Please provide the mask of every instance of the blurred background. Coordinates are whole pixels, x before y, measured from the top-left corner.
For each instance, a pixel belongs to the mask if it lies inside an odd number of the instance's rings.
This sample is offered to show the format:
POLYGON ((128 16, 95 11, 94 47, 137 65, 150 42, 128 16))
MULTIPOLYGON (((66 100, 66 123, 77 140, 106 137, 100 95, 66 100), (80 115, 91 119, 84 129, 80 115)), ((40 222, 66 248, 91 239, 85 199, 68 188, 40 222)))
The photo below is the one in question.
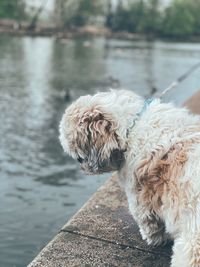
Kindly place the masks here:
MULTIPOLYGON (((85 94, 92 94, 98 91, 104 91, 110 88, 127 88, 147 97, 166 88, 170 83, 186 71, 200 60, 200 0, 100 0, 0 0, 0 161, 0 267, 24 267, 34 258, 41 249, 58 231, 62 226, 83 204, 109 176, 87 177, 81 172, 77 163, 63 153, 58 140, 58 127, 62 114, 67 106, 79 96, 85 94)), ((165 101, 172 101, 181 106, 187 98, 200 89, 200 74, 199 69, 173 91, 166 96, 165 101)))

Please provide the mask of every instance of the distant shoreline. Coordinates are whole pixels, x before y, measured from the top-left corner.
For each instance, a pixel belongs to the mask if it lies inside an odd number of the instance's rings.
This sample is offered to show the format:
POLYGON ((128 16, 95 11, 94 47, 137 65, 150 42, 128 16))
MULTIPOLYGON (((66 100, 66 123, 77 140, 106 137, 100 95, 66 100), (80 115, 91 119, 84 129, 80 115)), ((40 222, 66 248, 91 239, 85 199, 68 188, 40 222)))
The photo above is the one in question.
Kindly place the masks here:
POLYGON ((14 20, 6 19, 0 19, 0 34, 3 34, 15 36, 30 36, 35 37, 39 36, 44 37, 55 37, 55 39, 71 39, 81 37, 100 37, 100 36, 109 38, 129 40, 154 40, 159 39, 169 41, 196 42, 200 42, 200 36, 187 36, 179 38, 175 38, 170 36, 165 36, 149 34, 145 34, 125 32, 113 32, 107 28, 103 27, 88 26, 80 27, 73 28, 64 30, 51 25, 45 25, 39 24, 35 29, 31 29, 28 22, 18 22, 14 20))

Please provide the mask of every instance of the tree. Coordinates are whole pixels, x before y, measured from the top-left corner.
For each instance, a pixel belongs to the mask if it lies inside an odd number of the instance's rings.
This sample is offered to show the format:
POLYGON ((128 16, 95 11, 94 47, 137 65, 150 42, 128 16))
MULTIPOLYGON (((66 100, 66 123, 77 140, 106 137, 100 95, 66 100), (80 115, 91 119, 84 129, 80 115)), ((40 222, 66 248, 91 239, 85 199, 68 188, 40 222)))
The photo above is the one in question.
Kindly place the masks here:
POLYGON ((4 0, 0 0, 0 18, 9 18, 18 20, 23 19, 26 17, 25 8, 25 4, 24 0, 10 0, 12 1, 4 0))
POLYGON ((37 25, 37 23, 41 14, 45 8, 48 1, 49 0, 44 0, 40 6, 37 10, 33 17, 32 17, 31 21, 29 25, 29 30, 35 30, 35 29, 37 25))
POLYGON ((117 7, 115 11, 110 14, 109 19, 109 23, 107 22, 107 26, 111 28, 114 31, 123 31, 143 33, 149 33, 157 35, 158 34, 169 37, 183 37, 200 34, 200 0, 172 0, 171 4, 164 11, 161 7, 161 0, 129 0, 128 5, 122 5, 122 1, 120 0, 117 7))
POLYGON ((90 22, 96 18, 96 16, 104 14, 103 13, 103 5, 102 1, 98 0, 79 0, 77 7, 73 15, 68 19, 66 17, 66 21, 65 25, 82 26, 83 26, 90 22))
POLYGON ((194 34, 195 34, 199 35, 200 33, 200 14, 199 16, 200 12, 200 0, 188 0, 188 4, 194 19, 194 34))
POLYGON ((107 5, 106 16, 105 25, 110 28, 112 24, 113 15, 112 8, 112 2, 111 0, 107 0, 107 5))
POLYGON ((139 32, 143 32, 144 30, 144 25, 146 9, 146 6, 143 0, 138 0, 136 1, 129 1, 127 5, 123 6, 121 1, 119 1, 116 10, 113 15, 111 20, 110 27, 113 31, 118 31, 139 32))
POLYGON ((144 31, 148 33, 157 33, 160 29, 161 18, 160 7, 160 0, 149 0, 147 6, 146 4, 145 12, 144 27, 144 31))
POLYGON ((64 27, 65 22, 67 14, 66 16, 66 13, 67 7, 66 7, 69 2, 70 1, 64 0, 56 0, 55 3, 54 11, 55 15, 56 24, 58 28, 60 28, 64 27))
POLYGON ((163 23, 162 31, 164 35, 178 37, 182 37, 186 36, 191 35, 194 33, 195 23, 195 18, 193 14, 191 9, 189 0, 174 0, 171 6, 166 9, 165 12, 163 23))

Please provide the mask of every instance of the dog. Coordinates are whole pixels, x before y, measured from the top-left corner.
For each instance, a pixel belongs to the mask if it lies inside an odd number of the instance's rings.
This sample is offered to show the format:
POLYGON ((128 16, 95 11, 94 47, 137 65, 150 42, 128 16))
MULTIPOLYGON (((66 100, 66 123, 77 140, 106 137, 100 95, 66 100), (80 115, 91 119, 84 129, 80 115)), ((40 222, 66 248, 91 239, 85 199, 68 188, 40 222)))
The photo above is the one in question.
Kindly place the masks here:
POLYGON ((98 93, 93 96, 89 95, 81 97, 67 108, 60 123, 60 141, 65 151, 80 163, 82 169, 89 174, 97 174, 118 171, 120 185, 125 189, 130 211, 139 227, 142 238, 149 244, 157 246, 174 239, 173 252, 171 263, 171 267, 200 267, 200 116, 192 115, 186 108, 177 108, 171 103, 163 103, 158 99, 145 100, 133 92, 124 90, 112 90, 108 92, 98 93))

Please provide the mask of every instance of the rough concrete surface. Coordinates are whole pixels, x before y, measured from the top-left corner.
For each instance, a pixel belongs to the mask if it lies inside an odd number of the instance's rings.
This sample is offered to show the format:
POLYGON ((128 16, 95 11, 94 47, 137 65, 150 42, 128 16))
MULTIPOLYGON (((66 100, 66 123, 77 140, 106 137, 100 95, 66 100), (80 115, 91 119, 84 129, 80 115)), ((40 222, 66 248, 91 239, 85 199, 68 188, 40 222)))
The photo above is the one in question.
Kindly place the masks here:
POLYGON ((85 236, 96 237, 96 238, 110 242, 144 250, 147 251, 158 252, 164 255, 170 255, 170 250, 165 248, 154 248, 149 246, 144 242, 143 242, 139 233, 139 230, 135 222, 129 212, 126 199, 125 194, 120 188, 118 184, 117 178, 114 174, 94 195, 87 203, 61 230, 64 231, 80 234, 85 236))
POLYGON ((160 267, 167 267, 167 265, 164 257, 162 257, 158 254, 154 254, 146 252, 145 253, 141 250, 134 249, 124 246, 114 244, 104 241, 95 239, 88 237, 76 235, 69 233, 60 233, 42 252, 39 257, 34 260, 29 266, 32 267, 39 267, 43 266, 48 267, 66 267, 70 266, 77 267, 118 267, 116 266, 125 267, 149 267, 153 266, 160 267))
MULTIPOLYGON (((114 174, 92 197, 72 219, 61 229, 59 234, 48 244, 28 267, 105 267, 168 267, 170 261, 171 249, 170 245, 156 248, 148 246, 141 238, 136 224, 129 213, 125 195, 118 185, 117 178, 114 174)), ((200 91, 184 104, 196 113, 200 113, 200 91)))
POLYGON ((170 247, 158 248, 149 247, 141 238, 136 224, 129 213, 125 196, 118 185, 116 176, 113 176, 102 186, 84 206, 62 229, 59 233, 28 267, 58 267, 93 266, 112 267, 116 266, 125 267, 149 267, 153 266, 158 267, 168 267, 170 258, 170 247))

